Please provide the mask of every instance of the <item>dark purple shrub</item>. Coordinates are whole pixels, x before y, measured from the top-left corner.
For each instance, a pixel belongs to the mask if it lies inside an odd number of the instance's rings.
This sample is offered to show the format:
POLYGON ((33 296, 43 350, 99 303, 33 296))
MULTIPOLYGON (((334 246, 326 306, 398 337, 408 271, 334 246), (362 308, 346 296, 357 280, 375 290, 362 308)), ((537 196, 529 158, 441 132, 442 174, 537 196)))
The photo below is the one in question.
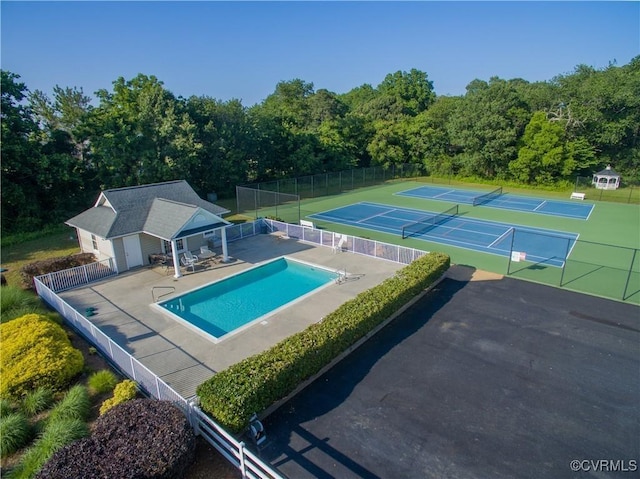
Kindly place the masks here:
POLYGON ((80 478, 87 479, 117 478, 128 479, 161 479, 182 478, 184 472, 195 458, 195 436, 186 418, 179 408, 170 402, 146 399, 135 399, 116 406, 97 419, 90 438, 76 442, 58 451, 45 465, 35 478, 62 479, 80 478))

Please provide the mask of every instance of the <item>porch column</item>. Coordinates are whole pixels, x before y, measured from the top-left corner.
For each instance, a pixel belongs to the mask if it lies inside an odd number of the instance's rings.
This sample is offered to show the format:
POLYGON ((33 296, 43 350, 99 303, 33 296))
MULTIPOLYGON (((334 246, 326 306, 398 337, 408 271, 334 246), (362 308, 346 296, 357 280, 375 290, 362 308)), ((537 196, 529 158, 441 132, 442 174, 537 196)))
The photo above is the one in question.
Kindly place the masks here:
POLYGON ((174 276, 175 278, 179 278, 183 275, 181 275, 180 266, 179 255, 177 252, 177 244, 176 240, 172 239, 171 242, 172 257, 173 261, 174 271, 174 276))
POLYGON ((222 261, 225 262, 225 263, 229 261, 228 250, 226 234, 226 227, 223 227, 221 230, 222 252, 223 256, 222 261))

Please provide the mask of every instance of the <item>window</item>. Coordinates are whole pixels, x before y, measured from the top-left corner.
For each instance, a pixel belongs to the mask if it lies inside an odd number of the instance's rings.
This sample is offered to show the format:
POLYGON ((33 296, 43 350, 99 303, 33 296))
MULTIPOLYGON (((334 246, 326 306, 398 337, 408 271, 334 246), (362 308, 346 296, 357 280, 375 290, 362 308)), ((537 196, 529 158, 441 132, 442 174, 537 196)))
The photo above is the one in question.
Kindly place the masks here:
POLYGON ((98 250, 98 246, 97 237, 93 234, 91 234, 91 238, 92 244, 93 249, 96 251, 98 250))
MULTIPOLYGON (((178 253, 184 250, 184 246, 183 239, 177 239, 176 242, 177 251, 178 253)), ((172 242, 164 240, 166 241, 163 241, 164 245, 164 249, 165 253, 172 253, 171 243, 172 242)))

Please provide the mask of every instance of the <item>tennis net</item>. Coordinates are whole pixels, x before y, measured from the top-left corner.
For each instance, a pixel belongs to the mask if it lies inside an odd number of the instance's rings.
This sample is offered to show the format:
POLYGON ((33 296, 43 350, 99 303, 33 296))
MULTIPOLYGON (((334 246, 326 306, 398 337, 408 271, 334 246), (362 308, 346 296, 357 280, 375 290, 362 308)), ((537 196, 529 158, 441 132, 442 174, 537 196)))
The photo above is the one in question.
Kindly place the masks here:
POLYGON ((490 201, 493 199, 498 197, 502 195, 503 191, 502 186, 490 192, 474 197, 472 202, 473 206, 481 205, 490 201))
POLYGON ((417 221, 406 224, 402 226, 402 240, 412 236, 417 236, 423 234, 434 227, 459 214, 459 205, 456 205, 443 212, 425 217, 417 221))

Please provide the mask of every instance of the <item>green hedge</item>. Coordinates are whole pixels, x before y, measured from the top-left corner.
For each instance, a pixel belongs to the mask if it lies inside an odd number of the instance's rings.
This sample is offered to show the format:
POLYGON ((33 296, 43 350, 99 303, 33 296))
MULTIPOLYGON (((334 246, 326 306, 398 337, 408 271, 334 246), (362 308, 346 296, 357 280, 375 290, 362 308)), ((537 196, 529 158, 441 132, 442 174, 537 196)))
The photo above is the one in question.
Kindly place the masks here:
POLYGON ((220 424, 232 431, 239 432, 245 428, 252 413, 261 411, 291 393, 300 383, 316 374, 333 360, 380 324, 436 280, 450 267, 450 257, 440 253, 430 253, 413 262, 379 285, 360 294, 355 298, 345 303, 321 321, 282 341, 267 351, 246 359, 217 374, 199 386, 197 392, 203 410, 214 417, 220 424))

